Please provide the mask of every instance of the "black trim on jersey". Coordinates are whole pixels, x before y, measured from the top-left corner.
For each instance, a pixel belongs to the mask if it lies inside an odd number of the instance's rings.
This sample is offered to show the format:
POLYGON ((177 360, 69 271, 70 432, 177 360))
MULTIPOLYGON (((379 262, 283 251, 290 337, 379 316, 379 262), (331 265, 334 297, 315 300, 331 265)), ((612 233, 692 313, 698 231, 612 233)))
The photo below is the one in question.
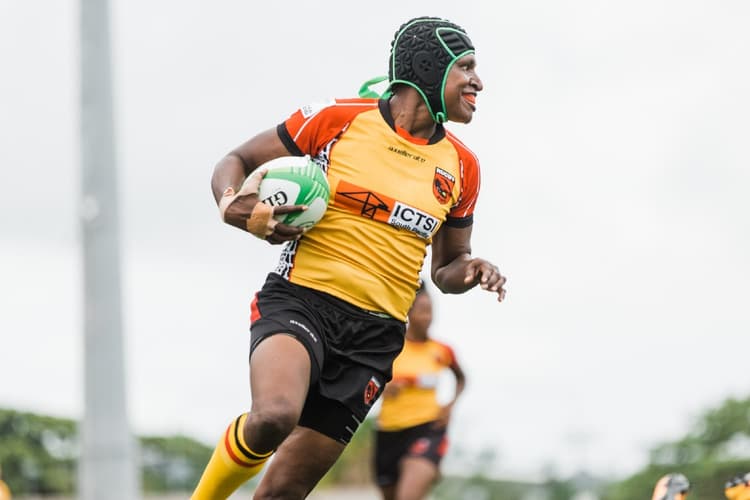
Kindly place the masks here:
POLYGON ((278 136, 289 152, 293 156, 304 156, 304 152, 302 152, 293 139, 289 133, 286 127, 285 123, 280 123, 276 128, 278 136))
MULTIPOLYGON (((380 99, 378 105, 381 114, 392 130, 396 131, 395 123, 391 113, 388 100, 380 99)), ((434 144, 445 138, 446 135, 444 127, 440 124, 436 124, 436 128, 435 132, 429 140, 427 144, 434 144)))
POLYGON ((459 218, 447 216, 444 225, 455 228, 464 228, 473 225, 473 214, 468 216, 459 218))

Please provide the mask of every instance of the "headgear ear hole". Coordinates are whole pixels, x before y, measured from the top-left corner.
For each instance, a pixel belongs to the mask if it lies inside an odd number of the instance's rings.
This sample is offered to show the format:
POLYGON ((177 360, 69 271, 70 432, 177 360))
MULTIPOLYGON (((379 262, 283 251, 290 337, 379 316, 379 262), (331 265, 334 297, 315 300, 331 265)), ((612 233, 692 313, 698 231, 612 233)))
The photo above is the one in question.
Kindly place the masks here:
POLYGON ((427 51, 422 51, 415 53, 412 62, 412 68, 417 75, 428 84, 433 84, 439 80, 441 76, 438 67, 437 62, 433 56, 427 51))

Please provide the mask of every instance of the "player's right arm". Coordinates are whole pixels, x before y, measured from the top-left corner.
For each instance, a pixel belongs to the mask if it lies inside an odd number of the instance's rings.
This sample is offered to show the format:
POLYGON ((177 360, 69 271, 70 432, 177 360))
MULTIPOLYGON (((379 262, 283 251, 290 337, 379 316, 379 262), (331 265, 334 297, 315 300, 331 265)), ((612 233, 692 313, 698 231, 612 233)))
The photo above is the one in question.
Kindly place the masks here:
POLYGON ((301 206, 296 205, 271 207, 260 202, 258 195, 258 187, 265 172, 257 170, 259 166, 270 160, 283 156, 288 156, 289 152, 279 137, 277 131, 273 128, 260 133, 231 151, 218 162, 214 169, 211 181, 212 191, 223 221, 275 244, 300 238, 304 229, 277 223, 272 215, 284 214, 301 210, 301 206))

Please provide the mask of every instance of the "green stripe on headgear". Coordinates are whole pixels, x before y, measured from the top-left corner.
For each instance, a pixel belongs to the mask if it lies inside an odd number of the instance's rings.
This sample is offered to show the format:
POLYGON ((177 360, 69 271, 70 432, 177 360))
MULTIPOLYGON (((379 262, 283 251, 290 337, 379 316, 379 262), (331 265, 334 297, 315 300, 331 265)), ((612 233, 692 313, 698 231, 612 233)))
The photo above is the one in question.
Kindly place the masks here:
MULTIPOLYGON (((466 32, 461 27, 444 19, 432 17, 419 17, 409 21, 398 29, 391 44, 388 81, 389 81, 388 94, 394 84, 404 84, 415 88, 423 98, 434 121, 442 123, 448 120, 445 104, 444 94, 448 73, 455 61, 468 54, 474 53, 474 47, 466 32)), ((378 97, 376 93, 369 89, 370 85, 383 81, 386 77, 380 77, 366 82, 360 90, 360 97, 378 97)))

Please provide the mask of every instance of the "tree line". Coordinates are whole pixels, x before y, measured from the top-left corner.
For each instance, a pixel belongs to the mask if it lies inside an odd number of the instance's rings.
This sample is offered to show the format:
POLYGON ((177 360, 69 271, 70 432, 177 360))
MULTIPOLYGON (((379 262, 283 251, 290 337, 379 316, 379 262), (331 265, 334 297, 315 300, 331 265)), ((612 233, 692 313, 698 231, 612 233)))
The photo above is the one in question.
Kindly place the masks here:
MULTIPOLYGON (((730 478, 750 472, 750 397, 746 399, 728 399, 719 406, 701 414, 687 434, 679 440, 657 444, 650 452, 648 465, 630 477, 619 480, 592 480, 588 482, 602 500, 623 500, 648 499, 658 478, 669 472, 681 472, 689 478, 692 486, 690 500, 723 498, 723 486, 730 478)), ((71 495, 75 493, 79 447, 77 425, 74 420, 0 408, 0 463, 3 478, 15 495, 71 495)), ((142 436, 138 438, 141 481, 144 493, 154 494, 193 490, 214 448, 187 436, 142 436)), ((464 493, 471 492, 480 497, 501 500, 522 500, 532 489, 550 500, 567 500, 580 488, 581 477, 566 479, 551 477, 539 484, 494 480, 479 469, 476 474, 466 477, 444 477, 433 493, 436 499, 462 498, 464 493)), ((373 420, 367 418, 339 460, 323 479, 320 486, 368 484, 372 479, 371 473, 373 420)))

